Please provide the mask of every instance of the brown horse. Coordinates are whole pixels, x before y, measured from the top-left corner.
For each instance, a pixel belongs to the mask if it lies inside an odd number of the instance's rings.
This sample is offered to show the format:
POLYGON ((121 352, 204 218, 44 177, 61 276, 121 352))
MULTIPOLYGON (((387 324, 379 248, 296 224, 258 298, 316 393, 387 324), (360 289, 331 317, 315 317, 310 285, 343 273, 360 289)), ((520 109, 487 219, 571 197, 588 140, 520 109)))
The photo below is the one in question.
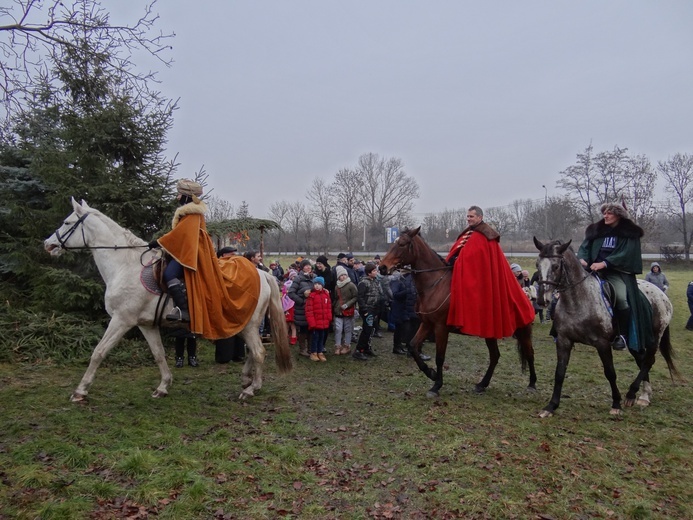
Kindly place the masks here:
MULTIPOLYGON (((405 229, 392 245, 380 263, 389 273, 397 267, 410 266, 418 296, 417 313, 421 320, 421 324, 410 344, 409 349, 418 366, 435 383, 427 393, 432 397, 438 396, 443 383, 443 368, 449 333, 460 331, 447 325, 450 295, 450 286, 452 269, 419 235, 420 227, 412 230, 405 229), (429 367, 420 357, 419 353, 421 345, 431 332, 435 334, 436 348, 436 369, 429 367)), ((532 342, 532 323, 515 331, 523 371, 529 366, 530 376, 528 388, 535 390, 536 378, 534 363, 534 352, 532 342)), ((482 394, 489 385, 500 356, 497 339, 485 338, 490 357, 490 362, 486 373, 480 382, 475 385, 475 391, 482 394)))

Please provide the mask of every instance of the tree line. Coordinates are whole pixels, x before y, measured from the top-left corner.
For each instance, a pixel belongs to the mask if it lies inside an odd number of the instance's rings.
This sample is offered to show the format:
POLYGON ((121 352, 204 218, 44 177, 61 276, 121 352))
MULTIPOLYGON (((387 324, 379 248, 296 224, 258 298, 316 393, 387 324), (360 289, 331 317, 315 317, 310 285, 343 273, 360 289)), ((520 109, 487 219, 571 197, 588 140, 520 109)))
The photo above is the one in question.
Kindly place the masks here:
MULTIPOLYGON (((70 5, 58 3, 41 12, 42 3, 16 0, 0 9, 0 47, 4 52, 0 70, 2 102, 7 116, 0 130, 0 291, 3 296, 5 331, 18 327, 18 313, 26 312, 50 318, 56 309, 92 320, 103 319, 103 285, 89 254, 65 255, 56 261, 42 251, 42 242, 70 211, 69 195, 83 198, 146 241, 168 229, 174 208, 173 185, 178 176, 176 158, 166 157, 165 144, 178 103, 157 92, 154 74, 137 72, 131 53, 145 50, 168 64, 166 37, 156 32, 156 17, 150 3, 132 26, 112 26, 108 15, 95 0, 78 0, 70 5)), ((535 235, 546 238, 580 238, 585 224, 596 219, 599 205, 604 201, 624 200, 640 225, 663 243, 681 242, 688 256, 693 236, 688 206, 693 196, 693 158, 681 153, 653 165, 645 156, 629 156, 625 147, 597 153, 589 146, 577 156, 577 162, 558 174, 557 188, 564 194, 539 200, 518 200, 503 208, 486 208, 486 219, 508 239, 523 240, 535 235), (664 208, 652 200, 656 180, 663 181, 671 198, 664 208)), ((373 152, 361 155, 353 166, 340 169, 329 179, 315 178, 302 201, 279 200, 271 205, 268 217, 280 227, 265 234, 265 249, 288 252, 386 250, 385 228, 422 225, 427 241, 443 250, 465 226, 466 208, 436 210, 417 223, 411 213, 420 188, 398 157, 382 157, 373 152)), ((250 208, 242 201, 236 211, 230 202, 210 197, 209 228, 223 240, 241 240, 248 249, 259 247, 259 231, 234 228, 232 237, 226 227, 214 225, 229 219, 252 220, 250 208)), ((196 175, 204 182, 207 174, 202 170, 196 175)))

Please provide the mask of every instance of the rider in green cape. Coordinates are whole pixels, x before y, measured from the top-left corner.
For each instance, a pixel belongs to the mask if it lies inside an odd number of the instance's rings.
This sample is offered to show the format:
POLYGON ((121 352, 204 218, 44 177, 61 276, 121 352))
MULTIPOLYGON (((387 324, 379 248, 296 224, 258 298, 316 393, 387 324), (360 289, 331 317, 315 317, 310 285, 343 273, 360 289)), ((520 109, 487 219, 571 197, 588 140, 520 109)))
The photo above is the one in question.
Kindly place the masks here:
POLYGON ((631 220, 628 211, 620 204, 605 204, 600 207, 603 218, 599 221, 588 226, 585 233, 585 239, 579 249, 578 254, 581 264, 610 282, 615 289, 615 300, 613 304, 615 323, 618 331, 612 344, 613 350, 624 350, 628 345, 632 350, 637 351, 653 341, 651 308, 645 297, 638 289, 636 275, 642 273, 642 260, 640 239, 645 232, 631 220))

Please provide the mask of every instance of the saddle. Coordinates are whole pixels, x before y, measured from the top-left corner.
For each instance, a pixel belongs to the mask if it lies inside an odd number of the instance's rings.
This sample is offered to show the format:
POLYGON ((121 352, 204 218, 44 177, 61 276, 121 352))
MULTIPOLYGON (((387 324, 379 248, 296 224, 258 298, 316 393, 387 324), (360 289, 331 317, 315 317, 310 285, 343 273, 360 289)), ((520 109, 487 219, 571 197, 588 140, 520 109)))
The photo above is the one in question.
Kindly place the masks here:
POLYGON ((153 258, 151 262, 143 266, 140 273, 140 280, 144 288, 151 293, 159 296, 156 310, 154 323, 167 331, 166 334, 173 337, 189 337, 190 333, 189 324, 185 322, 173 322, 163 318, 164 312, 170 298, 163 278, 163 274, 169 261, 169 255, 164 255, 158 258, 153 258))
POLYGON ((615 290, 612 284, 607 280, 603 278, 598 277, 600 284, 600 288, 602 296, 604 300, 609 313, 613 316, 613 307, 615 300, 615 290))

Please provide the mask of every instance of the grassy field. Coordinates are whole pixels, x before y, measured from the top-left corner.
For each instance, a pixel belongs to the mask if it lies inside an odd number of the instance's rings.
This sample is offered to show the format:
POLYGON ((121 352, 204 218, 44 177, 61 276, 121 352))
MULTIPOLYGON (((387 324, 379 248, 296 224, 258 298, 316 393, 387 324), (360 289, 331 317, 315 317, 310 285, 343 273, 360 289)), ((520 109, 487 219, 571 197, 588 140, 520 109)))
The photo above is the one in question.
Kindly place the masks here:
MULTIPOLYGON (((149 397, 159 380, 155 364, 132 367, 108 360, 97 374, 88 405, 74 405, 67 400, 83 373, 87 360, 77 365, 0 365, 0 519, 237 518, 361 519, 408 518, 693 518, 691 387, 684 383, 673 384, 660 357, 651 377, 655 392, 650 408, 630 408, 618 419, 609 415, 610 393, 594 348, 578 345, 569 368, 560 410, 550 419, 537 419, 537 412, 549 401, 556 357, 548 325, 535 325, 538 391, 526 391, 528 376, 521 373, 514 343, 504 340, 500 363, 487 394, 475 395, 471 390, 486 368, 488 356, 482 341, 454 336, 449 344, 444 386, 439 400, 424 397, 431 384, 409 359, 391 355, 391 333, 373 341, 379 357, 366 363, 329 355, 327 364, 297 359, 293 373, 279 377, 269 352, 265 386, 251 402, 239 402, 240 365, 215 365, 212 345, 202 343, 200 368, 175 369, 170 398, 155 400, 149 397)), ((691 272, 666 269, 675 310, 671 331, 679 369, 686 378, 692 373, 693 333, 683 329, 689 314, 684 296, 691 272)), ((628 353, 614 353, 622 393, 637 370, 628 353)), ((531 268, 531 259, 519 259, 524 267, 531 268)))

